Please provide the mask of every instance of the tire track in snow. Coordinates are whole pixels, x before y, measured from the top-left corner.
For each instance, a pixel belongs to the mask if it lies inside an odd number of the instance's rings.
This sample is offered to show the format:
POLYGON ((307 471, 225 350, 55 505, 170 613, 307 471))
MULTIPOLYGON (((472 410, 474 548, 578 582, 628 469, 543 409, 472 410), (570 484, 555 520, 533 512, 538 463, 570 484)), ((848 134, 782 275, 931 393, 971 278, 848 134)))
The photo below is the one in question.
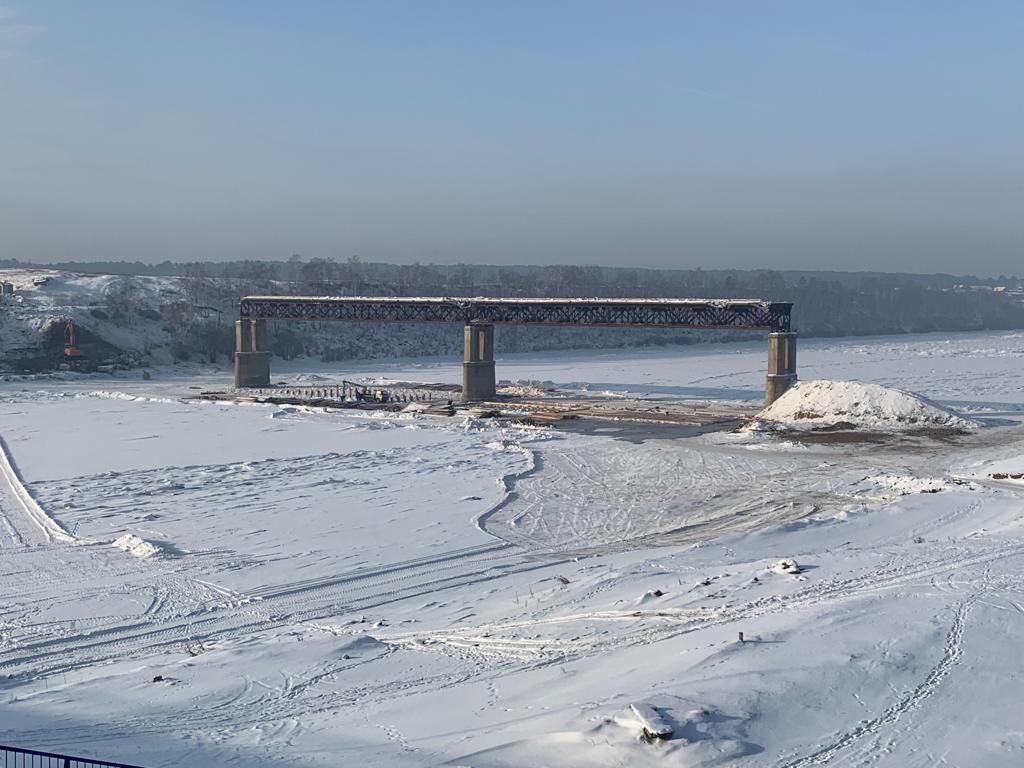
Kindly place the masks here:
MULTIPOLYGON (((404 680, 391 679, 363 683, 344 690, 322 693, 306 698, 292 698, 287 691, 276 693, 270 691, 253 696, 252 680, 243 678, 243 690, 233 695, 230 701, 209 708, 183 709, 172 719, 157 719, 144 716, 128 715, 117 722, 118 732, 139 735, 180 734, 183 729, 193 727, 209 730, 218 727, 235 734, 242 728, 265 727, 278 721, 296 719, 352 707, 360 707, 368 701, 381 702, 403 698, 421 692, 430 692, 447 689, 480 679, 478 670, 465 670, 459 672, 437 673, 404 680)), ((21 730, 16 735, 41 747, 58 747, 71 741, 80 744, 106 741, 111 737, 100 724, 65 724, 59 729, 21 730)), ((5 732, 0 726, 0 735, 5 732)))
POLYGON ((852 747, 862 739, 875 734, 884 727, 895 723, 903 716, 920 707, 925 700, 932 695, 952 669, 959 663, 962 657, 964 635, 967 617, 980 595, 974 594, 959 603, 954 613, 953 621, 946 637, 943 655, 920 684, 906 693, 878 717, 862 721, 853 728, 838 735, 831 743, 804 757, 778 765, 777 768, 806 768, 829 763, 842 752, 852 747))
MULTIPOLYGON (((357 706, 369 696, 389 698, 454 686, 473 680, 495 679, 514 671, 540 667, 609 651, 621 644, 645 644, 754 616, 805 608, 832 601, 856 598, 909 583, 946 571, 1024 554, 1024 545, 988 549, 972 555, 934 560, 912 568, 898 567, 814 586, 793 595, 759 599, 733 609, 710 609, 713 615, 672 615, 667 612, 647 612, 639 618, 659 618, 663 626, 631 632, 609 642, 586 645, 550 643, 550 653, 538 655, 532 644, 485 636, 486 626, 452 634, 450 652, 471 668, 411 680, 385 681, 340 691, 304 690, 302 696, 262 694, 227 710, 196 715, 196 724, 223 723, 225 727, 357 706)), ((37 665, 38 653, 27 657, 31 667, 14 673, 44 676, 112 659, 151 654, 186 640, 223 640, 303 622, 303 618, 338 611, 339 606, 331 603, 330 588, 312 590, 315 605, 278 615, 268 614, 263 603, 220 609, 199 620, 187 618, 157 627, 137 625, 130 634, 100 639, 87 649, 71 637, 65 647, 51 649, 48 668, 37 665)), ((957 611, 957 630, 951 631, 944 660, 922 685, 901 700, 902 708, 892 708, 878 718, 873 730, 864 725, 850 738, 841 737, 829 746, 837 753, 867 736, 928 696, 959 658, 964 619, 973 602, 970 598, 957 611)), ((373 584, 363 584, 362 597, 347 604, 350 610, 416 596, 415 589, 431 592, 461 583, 478 583, 485 578, 501 578, 511 571, 498 569, 488 576, 462 570, 455 576, 442 574, 440 580, 429 578, 394 588, 392 597, 373 594, 373 584)), ((126 725, 139 732, 162 732, 172 726, 139 718, 126 725)), ((382 633, 376 637, 389 644, 413 648, 414 632, 390 637, 382 633)), ((281 598, 281 603, 304 604, 307 597, 293 592, 281 598)), ((533 561, 518 563, 524 568, 545 567, 533 561)), ((804 760, 784 768, 822 764, 804 760)), ((335 670, 327 669, 320 677, 327 680, 335 670)), ((585 613, 563 620, 586 620, 585 613)), ((551 617, 548 623, 557 623, 561 617, 551 617)), ((814 754, 823 758, 825 749, 814 754)))
POLYGON ((787 595, 771 595, 732 607, 645 610, 602 611, 488 624, 444 631, 380 634, 377 639, 405 644, 414 648, 416 639, 423 639, 436 645, 419 646, 423 649, 448 646, 488 656, 521 660, 531 657, 537 664, 562 663, 608 652, 618 647, 659 642, 681 635, 782 612, 812 608, 822 604, 862 598, 942 574, 1024 554, 1024 544, 998 548, 978 554, 928 562, 915 567, 897 566, 845 579, 838 579, 811 586, 787 595), (537 642, 498 636, 499 633, 547 625, 568 624, 589 621, 639 621, 658 621, 659 624, 609 636, 594 635, 588 640, 582 632, 573 632, 574 641, 567 642, 552 638, 537 642))
MULTIPOLYGON (((6 532, 7 537, 14 548, 21 548, 26 546, 25 540, 3 512, 3 505, 0 505, 0 522, 6 532)), ((3 543, 0 543, 0 547, 2 547, 3 543)))
POLYGON ((822 471, 817 457, 794 453, 783 455, 780 465, 753 451, 740 463, 733 457, 743 446, 702 444, 697 447, 654 441, 649 445, 623 450, 584 451, 580 445, 556 446, 534 453, 533 468, 505 477, 508 493, 501 503, 480 517, 478 525, 493 536, 524 546, 581 555, 606 553, 685 543, 714 537, 722 533, 756 529, 805 517, 823 508, 840 510, 857 504, 849 494, 833 492, 832 471, 822 471))
MULTIPOLYGON (((9 488, 11 496, 23 510, 25 516, 40 530, 45 544, 54 540, 66 543, 74 543, 80 540, 68 532, 39 505, 26 486, 19 473, 4 439, 0 435, 0 473, 3 477, 5 485, 9 488)), ((24 545, 27 538, 19 525, 13 522, 9 514, 4 514, 8 526, 14 530, 17 545, 24 545)))
MULTIPOLYGON (((447 688, 471 681, 496 680, 511 672, 538 668, 608 651, 621 643, 643 644, 745 618, 749 604, 722 615, 698 617, 682 626, 668 626, 665 633, 627 633, 616 642, 581 649, 578 642, 559 650, 556 643, 551 644, 553 653, 539 656, 532 652, 534 641, 505 640, 487 637, 483 626, 464 631, 451 645, 454 655, 473 668, 410 680, 377 682, 339 691, 316 692, 303 685, 303 696, 265 694, 233 707, 195 716, 197 725, 223 721, 225 727, 251 724, 357 706, 369 696, 375 700, 396 698, 420 691, 447 688)), ((958 605, 942 658, 923 682, 877 718, 865 722, 812 755, 777 768, 804 768, 825 763, 920 705, 931 694, 960 659, 966 617, 978 596, 971 596, 958 605)), ((984 553, 973 558, 960 558, 892 575, 874 588, 869 584, 872 574, 847 581, 859 583, 860 589, 841 588, 846 582, 834 584, 820 595, 801 593, 791 601, 755 601, 754 615, 803 608, 831 600, 850 599, 898 586, 910 580, 924 578, 939 568, 952 569, 972 562, 986 562, 1024 553, 1024 546, 1009 550, 984 553)), ((374 634, 379 640, 398 647, 415 648, 415 632, 398 635, 374 634)), ((163 732, 171 726, 145 721, 131 723, 132 728, 141 731, 163 732)), ((329 678, 340 669, 321 672, 315 682, 329 678)), ((609 612, 615 618, 633 618, 625 613, 609 612)), ((580 620, 588 617, 585 613, 566 619, 580 620)), ((672 619, 653 612, 643 618, 657 617, 672 619)), ((527 626, 531 623, 525 620, 518 625, 527 626)))
POLYGON ((456 566, 460 562, 471 560, 495 561, 508 558, 520 552, 508 553, 512 546, 505 541, 468 547, 401 561, 356 569, 342 574, 252 590, 245 593, 250 597, 262 599, 274 599, 294 595, 300 595, 362 581, 378 584, 386 583, 400 579, 397 575, 408 571, 413 575, 456 566), (488 558, 484 556, 504 551, 505 555, 488 558), (433 565, 438 565, 438 569, 428 569, 433 565))
MULTIPOLYGON (((219 640, 294 624, 363 611, 449 588, 501 578, 515 573, 548 567, 553 561, 540 561, 515 552, 502 557, 484 552, 475 557, 440 561, 430 560, 419 566, 401 565, 399 569, 372 569, 372 574, 343 575, 329 585, 315 579, 304 588, 290 589, 246 604, 206 609, 162 617, 160 621, 145 620, 19 645, 20 655, 0 660, 0 667, 16 678, 19 674, 52 674, 124 656, 151 653, 172 645, 219 640)), ((781 611, 810 607, 833 600, 852 599, 938 574, 1024 553, 1024 545, 998 548, 970 556, 933 561, 914 568, 899 567, 817 585, 786 596, 773 595, 731 608, 712 609, 698 616, 691 611, 628 612, 624 618, 657 618, 662 625, 587 644, 579 642, 560 648, 557 640, 548 643, 543 656, 565 660, 604 652, 625 643, 651 643, 687 633, 781 611)), ((465 646, 466 634, 475 634, 473 651, 483 654, 490 645, 503 646, 520 662, 530 649, 502 638, 482 638, 481 634, 515 627, 515 622, 436 633, 429 633, 429 639, 443 643, 449 636, 453 646, 465 646)), ((410 640, 414 632, 394 640, 410 640)), ((564 620, 587 618, 585 614, 564 620)))
POLYGON ((0 669, 15 677, 21 674, 45 675, 59 673, 115 658, 154 652, 168 646, 232 638, 244 633, 254 633, 289 625, 368 610, 401 600, 417 597, 451 587, 475 584, 548 566, 550 562, 527 557, 517 550, 499 556, 493 552, 512 548, 505 545, 488 545, 445 555, 342 575, 334 579, 311 581, 265 593, 263 597, 248 595, 211 610, 192 608, 192 612, 169 617, 159 622, 142 620, 34 643, 23 643, 19 648, 21 655, 0 660, 0 669))

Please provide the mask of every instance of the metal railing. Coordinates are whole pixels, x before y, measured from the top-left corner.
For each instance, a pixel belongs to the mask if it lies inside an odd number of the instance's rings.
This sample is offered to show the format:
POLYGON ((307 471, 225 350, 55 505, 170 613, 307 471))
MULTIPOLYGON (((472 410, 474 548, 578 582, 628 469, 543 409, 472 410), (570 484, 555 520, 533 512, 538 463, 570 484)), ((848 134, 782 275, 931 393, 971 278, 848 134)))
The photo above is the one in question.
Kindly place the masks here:
POLYGON ((90 758, 73 756, 10 746, 0 745, 0 768, 141 768, 139 766, 90 758))
POLYGON ((246 394, 258 397, 283 398, 293 398, 307 400, 326 400, 338 403, 351 402, 375 402, 396 403, 430 401, 445 401, 457 395, 460 389, 457 385, 401 383, 384 384, 362 383, 344 380, 339 384, 283 385, 268 387, 246 388, 246 394))

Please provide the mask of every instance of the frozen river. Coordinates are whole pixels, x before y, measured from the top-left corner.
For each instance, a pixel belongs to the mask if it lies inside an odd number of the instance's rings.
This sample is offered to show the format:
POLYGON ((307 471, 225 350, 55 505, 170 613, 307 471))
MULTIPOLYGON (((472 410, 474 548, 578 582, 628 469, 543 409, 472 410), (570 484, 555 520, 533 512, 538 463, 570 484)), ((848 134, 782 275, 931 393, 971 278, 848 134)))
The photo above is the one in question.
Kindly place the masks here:
MULTIPOLYGON (((856 379, 919 392, 984 422, 977 433, 941 441, 921 438, 838 445, 808 445, 764 435, 715 434, 625 442, 610 435, 523 429, 458 418, 340 413, 187 401, 196 389, 227 386, 227 372, 157 371, 154 378, 11 381, 0 384, 0 433, 13 464, 0 484, 0 741, 146 765, 601 766, 1020 765, 1024 735, 1016 721, 1016 637, 1024 628, 1020 483, 988 479, 992 471, 1024 471, 1024 334, 996 333, 800 341, 798 372, 802 378, 856 379), (682 736, 657 746, 641 743, 628 705, 637 701, 660 707, 682 736), (156 555, 140 558, 110 544, 129 534, 157 547, 156 555), (771 569, 784 556, 806 566, 800 575, 771 569)), ((499 379, 551 382, 563 389, 648 397, 755 401, 761 398, 767 349, 759 343, 497 357, 499 379)), ((458 361, 416 360, 332 365, 275 363, 275 381, 381 376, 407 380, 458 382, 458 361)))

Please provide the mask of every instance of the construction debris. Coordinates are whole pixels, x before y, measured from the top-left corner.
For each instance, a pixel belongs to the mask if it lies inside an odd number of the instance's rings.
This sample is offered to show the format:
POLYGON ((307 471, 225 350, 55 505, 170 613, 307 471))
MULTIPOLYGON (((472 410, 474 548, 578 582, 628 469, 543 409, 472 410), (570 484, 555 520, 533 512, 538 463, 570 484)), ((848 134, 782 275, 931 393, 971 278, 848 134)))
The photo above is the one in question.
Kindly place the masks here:
POLYGON ((641 723, 644 738, 649 741, 671 738, 673 731, 673 727, 659 710, 653 706, 645 703, 632 703, 630 708, 641 723))

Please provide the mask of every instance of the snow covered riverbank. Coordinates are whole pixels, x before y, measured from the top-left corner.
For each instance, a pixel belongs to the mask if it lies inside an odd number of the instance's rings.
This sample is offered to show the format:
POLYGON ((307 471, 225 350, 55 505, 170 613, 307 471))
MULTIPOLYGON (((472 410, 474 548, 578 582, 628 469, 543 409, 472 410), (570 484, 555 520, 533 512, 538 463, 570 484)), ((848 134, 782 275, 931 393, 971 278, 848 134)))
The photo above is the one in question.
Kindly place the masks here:
MULTIPOLYGON (((0 432, 39 508, 85 544, 52 541, 25 515, 9 483, 0 488, 0 743, 57 749, 154 766, 515 765, 803 766, 837 764, 1012 766, 1024 755, 1024 733, 1016 722, 1016 637, 1024 628, 1024 534, 1019 487, 990 475, 1024 463, 1019 352, 984 355, 984 349, 1009 348, 1001 335, 913 356, 886 339, 865 359, 901 358, 887 381, 986 418, 989 426, 943 441, 910 437, 874 444, 810 445, 758 434, 625 441, 614 435, 500 428, 481 422, 415 416, 372 418, 270 407, 199 404, 181 400, 209 378, 7 383, 0 391, 0 432), (644 744, 633 703, 653 707, 675 728, 672 740, 644 744), (142 558, 109 545, 130 534, 155 547, 142 558), (785 558, 800 563, 799 573, 773 567, 785 558), (981 371, 963 381, 960 365, 981 371)), ((694 394, 701 385, 740 393, 763 377, 760 347, 745 352, 649 354, 507 361, 508 375, 647 394, 694 394)), ((807 369, 842 364, 851 348, 827 344, 803 354, 807 369)), ((426 379, 447 375, 439 363, 426 379)))

